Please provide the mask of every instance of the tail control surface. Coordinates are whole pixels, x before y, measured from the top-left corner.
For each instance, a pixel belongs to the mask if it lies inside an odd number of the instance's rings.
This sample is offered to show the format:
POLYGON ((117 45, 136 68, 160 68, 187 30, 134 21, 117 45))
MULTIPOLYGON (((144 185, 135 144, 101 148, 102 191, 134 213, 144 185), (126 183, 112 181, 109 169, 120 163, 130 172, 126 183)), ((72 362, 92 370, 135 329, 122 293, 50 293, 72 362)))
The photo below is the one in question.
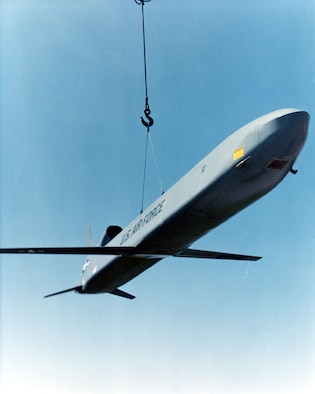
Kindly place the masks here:
POLYGON ((75 291, 81 293, 82 291, 82 286, 78 286, 71 288, 61 291, 54 293, 44 296, 44 298, 52 297, 53 296, 63 294, 63 293, 75 291))

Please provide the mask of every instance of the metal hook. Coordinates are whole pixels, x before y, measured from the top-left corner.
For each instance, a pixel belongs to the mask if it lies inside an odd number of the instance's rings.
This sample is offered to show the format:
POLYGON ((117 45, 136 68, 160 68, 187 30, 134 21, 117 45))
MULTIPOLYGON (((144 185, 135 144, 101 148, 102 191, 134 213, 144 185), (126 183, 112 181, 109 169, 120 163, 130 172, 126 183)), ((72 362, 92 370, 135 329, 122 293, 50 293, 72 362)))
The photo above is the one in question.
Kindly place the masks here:
POLYGON ((141 118, 142 124, 149 129, 154 123, 154 121, 152 117, 150 116, 151 112, 148 102, 148 96, 146 96, 145 103, 145 105, 144 114, 148 121, 147 123, 141 115, 141 118))
POLYGON ((149 2, 152 0, 134 0, 136 4, 140 5, 144 5, 145 2, 149 2))
POLYGON ((144 112, 145 117, 147 118, 148 122, 144 120, 144 119, 141 115, 141 119, 142 123, 145 127, 149 128, 154 124, 154 120, 153 119, 150 115, 151 112, 150 109, 145 109, 144 112))

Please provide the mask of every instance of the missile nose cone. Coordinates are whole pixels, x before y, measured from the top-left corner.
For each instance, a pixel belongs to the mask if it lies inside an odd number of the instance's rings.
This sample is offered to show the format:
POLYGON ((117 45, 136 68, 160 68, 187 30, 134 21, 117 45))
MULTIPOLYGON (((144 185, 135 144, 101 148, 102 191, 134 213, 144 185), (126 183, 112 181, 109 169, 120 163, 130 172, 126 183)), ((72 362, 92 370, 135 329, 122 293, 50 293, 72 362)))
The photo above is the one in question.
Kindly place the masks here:
POLYGON ((262 117, 258 130, 259 140, 265 150, 274 156, 283 159, 290 160, 296 157, 302 149, 306 139, 309 121, 309 114, 304 111, 291 109, 293 110, 281 110, 274 113, 272 117, 262 117))

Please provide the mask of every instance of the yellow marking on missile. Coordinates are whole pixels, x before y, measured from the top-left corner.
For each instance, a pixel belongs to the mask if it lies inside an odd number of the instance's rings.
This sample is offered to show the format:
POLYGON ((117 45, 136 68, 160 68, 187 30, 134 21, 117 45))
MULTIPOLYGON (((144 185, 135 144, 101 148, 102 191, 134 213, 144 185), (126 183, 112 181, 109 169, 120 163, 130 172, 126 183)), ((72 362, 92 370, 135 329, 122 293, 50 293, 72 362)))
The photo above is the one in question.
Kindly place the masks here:
POLYGON ((234 161, 239 159, 239 158, 243 157, 245 153, 244 148, 244 146, 241 146, 234 150, 233 157, 233 159, 234 161))

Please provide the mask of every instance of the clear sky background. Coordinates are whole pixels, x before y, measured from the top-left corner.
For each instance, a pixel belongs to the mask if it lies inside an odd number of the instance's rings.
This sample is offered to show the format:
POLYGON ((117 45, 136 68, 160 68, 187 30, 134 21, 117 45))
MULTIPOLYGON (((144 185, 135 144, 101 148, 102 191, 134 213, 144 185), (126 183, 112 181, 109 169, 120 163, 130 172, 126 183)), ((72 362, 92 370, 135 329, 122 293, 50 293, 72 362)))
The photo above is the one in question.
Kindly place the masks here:
MULTIPOLYGON (((301 108, 311 114, 309 137, 295 166, 299 171, 295 177, 291 173, 275 190, 194 244, 196 248, 236 253, 248 253, 264 256, 258 263, 213 261, 167 258, 122 288, 138 297, 132 301, 109 295, 84 296, 71 293, 48 299, 41 298, 46 294, 73 286, 79 278, 84 256, 1 256, 1 393, 92 394, 192 393, 235 394, 310 394, 315 392, 315 184, 314 180, 315 46, 314 0, 265 1, 213 1, 153 0, 145 6, 150 104, 155 123, 152 135, 164 189, 168 188, 232 132, 261 115, 283 107, 301 108)), ((48 246, 85 246, 85 227, 89 222, 96 242, 109 224, 127 225, 140 212, 145 135, 145 129, 140 122, 144 104, 141 10, 132 0, 50 1, 0 1, 1 40, 1 153, 1 247, 48 246)), ((145 207, 159 196, 160 190, 152 159, 149 154, 145 207)))

